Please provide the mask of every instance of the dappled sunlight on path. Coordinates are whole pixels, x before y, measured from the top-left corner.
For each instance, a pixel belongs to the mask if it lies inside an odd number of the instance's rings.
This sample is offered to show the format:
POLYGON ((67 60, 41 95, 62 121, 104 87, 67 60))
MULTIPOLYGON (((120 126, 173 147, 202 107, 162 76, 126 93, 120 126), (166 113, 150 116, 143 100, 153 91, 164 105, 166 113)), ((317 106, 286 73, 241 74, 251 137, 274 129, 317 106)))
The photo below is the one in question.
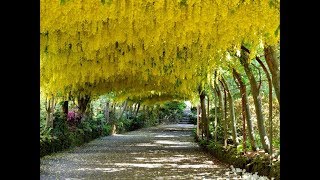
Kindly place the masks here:
POLYGON ((193 139, 192 132, 195 126, 190 124, 173 124, 141 129, 126 133, 103 137, 81 146, 64 152, 41 158, 40 175, 40 179, 241 179, 240 176, 233 174, 228 165, 220 162, 203 152, 193 139))

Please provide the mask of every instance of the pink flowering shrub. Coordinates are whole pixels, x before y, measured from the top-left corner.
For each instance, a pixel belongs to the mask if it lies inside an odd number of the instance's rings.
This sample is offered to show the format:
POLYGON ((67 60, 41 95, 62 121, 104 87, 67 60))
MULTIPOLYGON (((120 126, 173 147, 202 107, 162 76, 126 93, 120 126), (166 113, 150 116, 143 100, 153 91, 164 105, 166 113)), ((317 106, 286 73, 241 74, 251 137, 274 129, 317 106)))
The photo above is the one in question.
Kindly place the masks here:
POLYGON ((67 117, 67 123, 69 127, 71 130, 75 130, 77 125, 81 122, 81 114, 76 111, 76 110, 73 109, 69 111, 67 117))

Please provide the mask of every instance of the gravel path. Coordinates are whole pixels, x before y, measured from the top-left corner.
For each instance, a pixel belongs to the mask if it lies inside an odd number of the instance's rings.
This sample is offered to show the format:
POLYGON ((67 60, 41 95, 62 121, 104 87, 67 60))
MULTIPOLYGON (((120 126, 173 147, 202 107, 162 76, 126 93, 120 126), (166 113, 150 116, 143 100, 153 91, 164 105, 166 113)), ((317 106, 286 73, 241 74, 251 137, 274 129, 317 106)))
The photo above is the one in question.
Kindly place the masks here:
POLYGON ((40 158, 40 179, 92 179, 96 180, 101 179, 197 179, 243 179, 236 176, 230 169, 228 165, 220 162, 201 150, 199 146, 195 143, 192 135, 192 131, 195 126, 191 124, 174 124, 170 125, 161 125, 156 127, 146 128, 118 135, 103 137, 92 141, 84 145, 69 150, 40 158))

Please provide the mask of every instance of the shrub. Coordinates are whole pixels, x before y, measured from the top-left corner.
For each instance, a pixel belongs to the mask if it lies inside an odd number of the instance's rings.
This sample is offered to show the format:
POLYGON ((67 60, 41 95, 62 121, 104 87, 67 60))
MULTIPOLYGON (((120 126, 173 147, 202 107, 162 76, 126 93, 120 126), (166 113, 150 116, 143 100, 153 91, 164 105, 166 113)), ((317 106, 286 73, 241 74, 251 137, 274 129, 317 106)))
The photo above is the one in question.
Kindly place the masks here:
POLYGON ((222 144, 218 143, 214 143, 213 141, 210 141, 208 145, 201 140, 199 140, 199 145, 206 149, 208 151, 218 159, 233 165, 234 166, 242 169, 246 169, 246 171, 251 172, 258 172, 259 175, 267 176, 269 177, 273 177, 276 179, 280 179, 280 161, 277 161, 270 165, 270 161, 268 156, 264 155, 261 155, 257 154, 256 156, 250 157, 242 155, 240 150, 241 146, 235 147, 231 146, 227 146, 227 148, 224 148, 222 144))
POLYGON ((144 127, 144 122, 143 120, 144 116, 138 116, 134 118, 133 119, 131 123, 131 125, 129 129, 130 131, 138 129, 144 127))
POLYGON ((72 111, 68 111, 67 119, 67 123, 69 127, 71 130, 75 130, 78 125, 81 121, 82 115, 75 110, 70 110, 72 111))
POLYGON ((102 134, 105 136, 112 134, 111 133, 111 125, 107 124, 105 124, 102 129, 103 129, 102 133, 103 132, 102 134))

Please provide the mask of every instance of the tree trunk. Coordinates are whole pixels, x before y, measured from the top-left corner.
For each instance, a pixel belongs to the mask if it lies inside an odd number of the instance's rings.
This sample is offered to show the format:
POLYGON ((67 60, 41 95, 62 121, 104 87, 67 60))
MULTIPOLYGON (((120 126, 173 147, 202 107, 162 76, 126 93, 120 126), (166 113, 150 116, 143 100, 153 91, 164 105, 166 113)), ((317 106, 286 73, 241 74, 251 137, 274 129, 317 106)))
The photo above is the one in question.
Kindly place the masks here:
POLYGON ((215 108, 215 113, 214 128, 214 135, 215 139, 214 140, 216 144, 217 141, 217 100, 218 96, 217 98, 218 95, 216 91, 214 100, 215 108))
POLYGON ((51 111, 46 111, 46 127, 48 128, 52 128, 53 127, 51 121, 51 111))
POLYGON ((220 89, 218 84, 216 84, 216 91, 218 95, 219 99, 219 106, 221 111, 220 116, 221 121, 219 122, 223 123, 224 137, 224 144, 226 147, 227 143, 227 135, 226 118, 225 120, 226 114, 225 107, 223 97, 220 89))
POLYGON ((200 105, 197 105, 197 137, 199 140, 200 133, 200 129, 201 125, 200 122, 201 124, 200 119, 200 105))
POLYGON ((55 106, 54 97, 52 97, 52 98, 48 100, 46 98, 45 104, 46 114, 47 112, 46 119, 46 127, 49 128, 53 128, 53 115, 55 106))
POLYGON ((218 121, 218 101, 217 103, 218 94, 215 90, 216 86, 215 82, 211 87, 213 87, 212 90, 213 90, 215 95, 214 98, 214 127, 213 125, 214 133, 214 142, 217 143, 217 131, 218 127, 217 129, 218 121))
POLYGON ((150 117, 151 113, 151 107, 150 106, 146 106, 146 112, 148 121, 149 120, 151 116, 150 117))
POLYGON ((113 103, 113 120, 111 121, 115 121, 116 119, 116 108, 117 104, 115 103, 113 103))
POLYGON ((62 107, 63 112, 66 118, 67 118, 68 114, 68 101, 64 101, 62 107))
POLYGON ((83 121, 85 119, 86 119, 87 114, 86 116, 86 114, 87 106, 90 101, 90 96, 88 95, 84 95, 86 96, 80 97, 78 99, 78 103, 79 111, 82 116, 83 121))
POLYGON ((265 58, 270 71, 272 75, 272 79, 273 87, 274 87, 276 96, 279 103, 280 105, 280 62, 278 57, 277 59, 276 47, 274 46, 268 46, 264 48, 265 58))
POLYGON ((113 101, 111 108, 113 112, 111 118, 110 116, 111 130, 111 135, 117 134, 116 133, 116 121, 117 123, 116 114, 116 105, 118 105, 114 102, 113 101))
POLYGON ((223 88, 224 96, 224 121, 223 125, 224 133, 224 146, 227 147, 228 132, 227 131, 228 128, 227 123, 227 96, 225 88, 222 82, 219 79, 219 81, 221 84, 223 88))
POLYGON ((248 130, 248 134, 252 150, 255 151, 257 150, 257 147, 256 142, 254 137, 254 133, 251 116, 249 108, 248 99, 246 91, 246 87, 242 79, 240 74, 234 69, 233 68, 233 73, 235 78, 236 78, 238 82, 240 87, 240 91, 242 100, 242 113, 246 112, 245 113, 245 115, 243 115, 243 118, 245 118, 247 123, 248 130))
POLYGON ((129 113, 127 115, 127 119, 128 119, 130 115, 131 118, 133 110, 134 106, 134 104, 131 104, 129 107, 129 113))
POLYGON ((255 141, 253 128, 252 123, 251 115, 250 113, 248 99, 246 87, 242 79, 240 74, 234 69, 233 68, 233 73, 236 79, 237 79, 240 86, 241 99, 242 103, 242 108, 245 113, 245 116, 244 116, 246 119, 248 128, 249 138, 251 146, 251 149, 254 151, 258 150, 257 149, 256 141, 255 141))
POLYGON ((136 117, 139 111, 140 107, 140 103, 138 103, 138 105, 137 109, 135 113, 135 117, 136 117))
POLYGON ((203 131, 207 141, 209 140, 209 131, 208 120, 206 112, 205 95, 206 97, 204 90, 202 90, 199 92, 200 96, 201 112, 202 110, 201 115, 202 113, 201 118, 201 119, 203 126, 203 131))
POLYGON ((109 105, 110 107, 110 102, 108 101, 106 102, 105 111, 105 115, 106 123, 109 123, 110 121, 110 109, 109 105))
POLYGON ((256 58, 256 59, 262 67, 264 71, 266 74, 268 80, 269 92, 269 132, 270 136, 269 134, 270 142, 270 154, 272 155, 273 151, 272 153, 272 147, 273 149, 272 144, 272 82, 270 76, 270 75, 267 69, 263 63, 259 58, 256 58))
POLYGON ((261 98, 259 94, 259 89, 258 91, 257 83, 251 70, 248 63, 248 55, 246 52, 242 51, 240 52, 242 53, 240 59, 241 63, 244 67, 246 73, 249 79, 251 86, 252 95, 254 100, 255 109, 257 117, 257 121, 259 133, 262 145, 265 152, 269 153, 270 147, 269 139, 266 133, 264 123, 264 117, 262 111, 261 98))
POLYGON ((210 105, 208 104, 210 104, 209 100, 209 96, 207 94, 207 115, 209 125, 210 123, 210 105))
POLYGON ((51 99, 48 100, 47 97, 45 103, 46 117, 46 127, 48 128, 52 127, 50 121, 51 106, 51 99))
POLYGON ((249 105, 248 101, 247 90, 246 86, 243 81, 240 74, 234 69, 233 68, 233 72, 234 74, 236 79, 237 79, 240 86, 241 99, 242 103, 242 107, 245 112, 245 116, 247 123, 249 140, 250 140, 251 148, 254 152, 255 151, 257 150, 257 146, 256 141, 254 137, 254 133, 251 116, 249 105))
POLYGON ((137 104, 136 103, 133 103, 132 107, 133 106, 131 115, 133 116, 136 110, 137 104))
POLYGON ((122 117, 124 112, 125 112, 127 105, 127 99, 124 103, 123 108, 118 119, 120 120, 122 117))
POLYGON ((245 109, 245 105, 243 100, 242 103, 242 110, 243 124, 243 152, 246 153, 246 125, 245 127, 246 122, 245 109))
POLYGON ((225 136, 224 142, 225 140, 224 144, 226 148, 227 147, 228 133, 228 129, 227 114, 227 96, 225 88, 224 91, 224 113, 225 111, 224 116, 225 114, 224 121, 225 119, 224 124, 224 130, 225 128, 224 133, 224 138, 225 136))
POLYGON ((224 86, 225 89, 228 94, 229 107, 230 113, 229 111, 230 115, 230 118, 232 134, 233 143, 236 145, 240 144, 239 143, 239 142, 237 138, 237 130, 235 117, 234 106, 233 99, 232 95, 230 91, 227 83, 223 77, 224 76, 221 76, 222 84, 223 82, 224 86))

